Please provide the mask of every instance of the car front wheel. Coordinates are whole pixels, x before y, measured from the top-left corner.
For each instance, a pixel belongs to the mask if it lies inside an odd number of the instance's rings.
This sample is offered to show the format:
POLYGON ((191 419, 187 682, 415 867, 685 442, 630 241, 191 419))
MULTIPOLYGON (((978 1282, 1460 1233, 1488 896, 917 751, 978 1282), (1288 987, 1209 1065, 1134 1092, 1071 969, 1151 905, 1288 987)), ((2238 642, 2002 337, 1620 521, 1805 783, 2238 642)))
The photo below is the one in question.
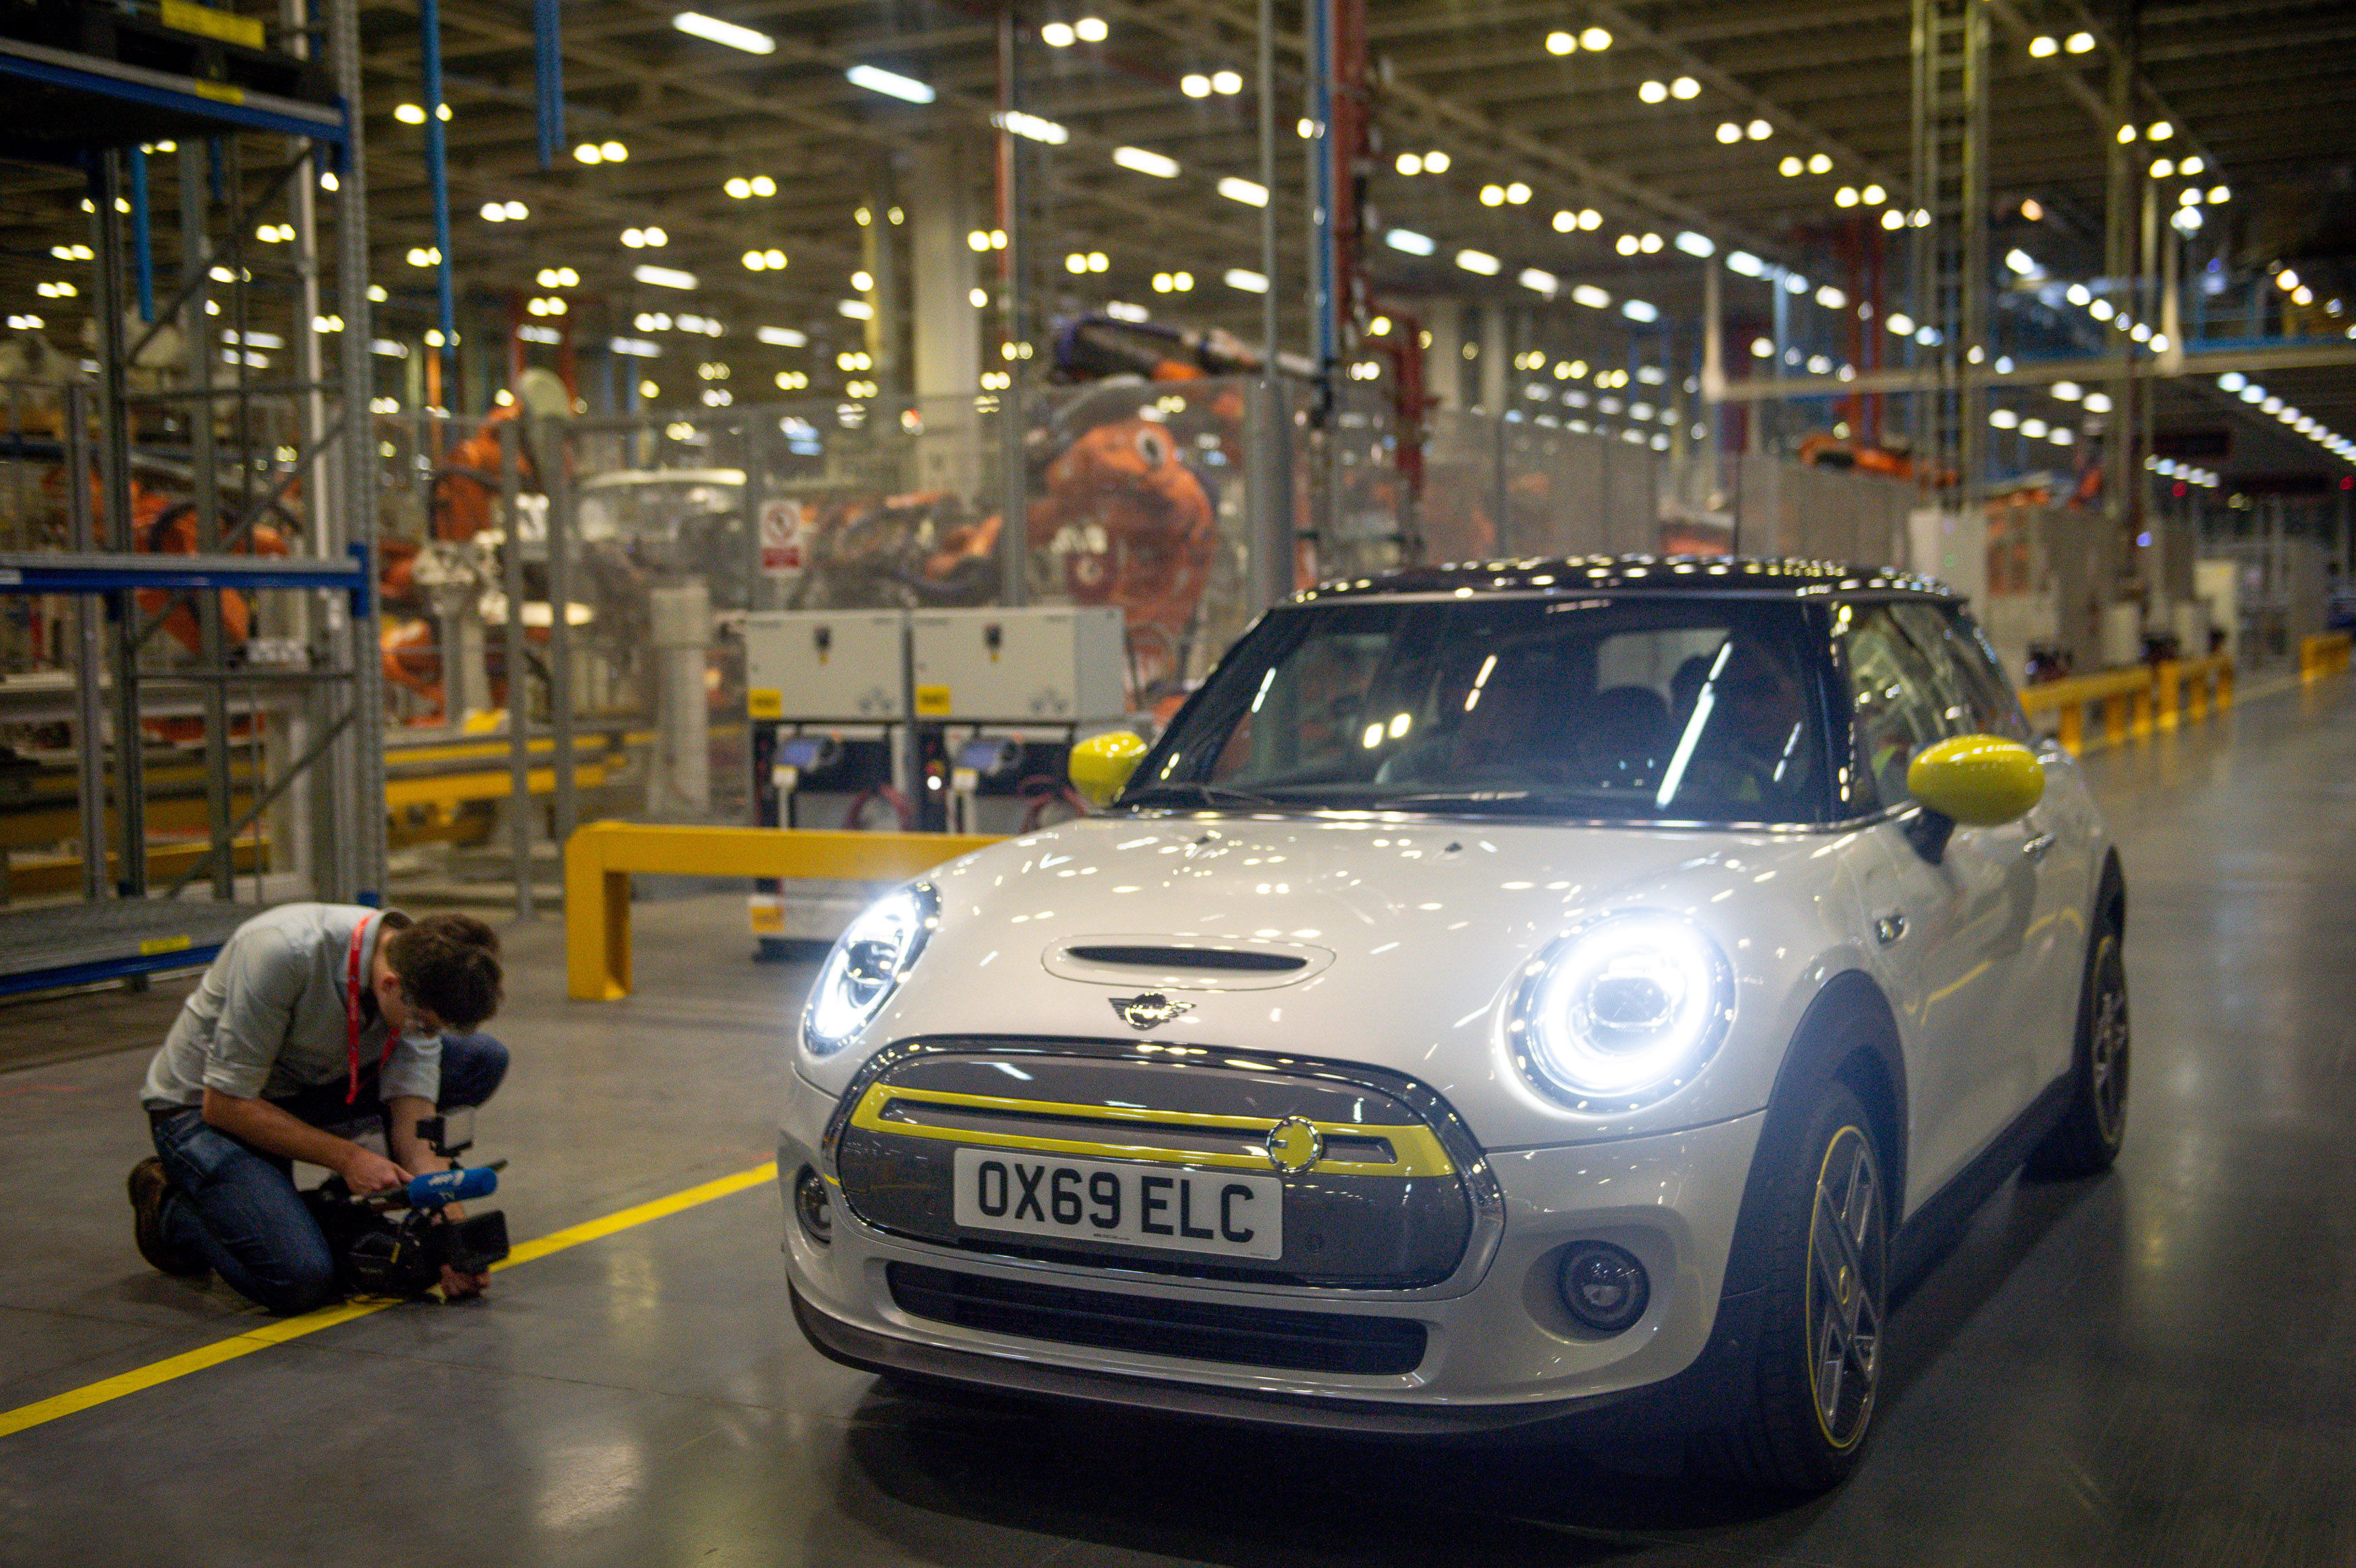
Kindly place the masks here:
POLYGON ((1762 1217, 1768 1278, 1760 1331, 1735 1379, 1736 1419, 1702 1437, 1693 1451, 1702 1468, 1727 1478, 1781 1491, 1816 1492, 1837 1485, 1855 1467, 1871 1427, 1882 1366, 1890 1215, 1884 1168, 1865 1108, 1846 1086, 1836 1082, 1824 1088, 1775 1178, 1773 1199, 1762 1217))

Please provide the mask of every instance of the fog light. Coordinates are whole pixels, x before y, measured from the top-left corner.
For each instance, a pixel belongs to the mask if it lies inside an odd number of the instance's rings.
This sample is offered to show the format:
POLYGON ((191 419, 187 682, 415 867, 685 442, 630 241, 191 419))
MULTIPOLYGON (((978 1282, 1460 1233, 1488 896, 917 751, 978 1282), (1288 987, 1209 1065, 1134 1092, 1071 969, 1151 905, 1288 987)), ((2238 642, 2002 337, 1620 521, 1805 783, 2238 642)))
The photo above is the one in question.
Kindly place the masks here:
POLYGON ((1559 1270, 1558 1285, 1564 1303, 1574 1317, 1584 1326, 1602 1333, 1616 1335, 1640 1320, 1649 1302, 1649 1279, 1641 1263, 1624 1249, 1607 1243, 1589 1242, 1577 1244, 1567 1251, 1559 1270))
POLYGON ((830 1243, 832 1233, 830 1197, 824 1179, 811 1167, 805 1165, 797 1175, 794 1185, 794 1206, 797 1218, 809 1239, 820 1246, 830 1243))

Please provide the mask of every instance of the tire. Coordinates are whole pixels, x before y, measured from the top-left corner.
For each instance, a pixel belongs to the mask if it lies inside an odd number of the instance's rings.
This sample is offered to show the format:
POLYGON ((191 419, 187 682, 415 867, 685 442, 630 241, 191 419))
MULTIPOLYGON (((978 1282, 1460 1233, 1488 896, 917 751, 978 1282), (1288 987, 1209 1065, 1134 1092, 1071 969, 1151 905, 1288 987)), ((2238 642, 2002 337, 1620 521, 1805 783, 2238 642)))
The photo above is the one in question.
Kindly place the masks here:
POLYGON ((1714 1477, 1773 1492, 1811 1494, 1835 1487, 1855 1468, 1871 1429, 1883 1351, 1890 1225, 1884 1165, 1865 1105, 1837 1081, 1821 1088, 1795 1138, 1782 1150, 1761 1149, 1761 1157, 1779 1159, 1758 1240, 1766 1271, 1760 1330, 1731 1379, 1734 1419, 1697 1437, 1690 1450, 1696 1467, 1714 1477))
POLYGON ((2079 1008, 2070 1099, 2062 1118, 2029 1156, 2024 1169, 2030 1178, 2041 1179, 2082 1179, 2106 1171, 2118 1157, 2126 1129, 2131 1040, 2126 977, 2118 921, 2107 915, 2089 953, 2079 1008))

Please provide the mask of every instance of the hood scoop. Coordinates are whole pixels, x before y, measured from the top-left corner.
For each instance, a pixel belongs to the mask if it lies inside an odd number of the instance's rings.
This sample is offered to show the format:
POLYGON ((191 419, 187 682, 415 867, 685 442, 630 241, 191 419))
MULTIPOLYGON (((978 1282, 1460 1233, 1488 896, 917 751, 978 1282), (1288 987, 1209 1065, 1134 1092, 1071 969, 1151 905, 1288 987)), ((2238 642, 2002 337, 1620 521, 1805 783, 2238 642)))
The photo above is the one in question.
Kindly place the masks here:
POLYGON ((1060 977, 1105 987, 1194 990, 1243 990, 1274 988, 1305 980, 1330 965, 1335 955, 1327 949, 1265 939, 1173 933, 1080 937, 1057 944, 1043 954, 1043 966, 1060 977))
POLYGON ((1094 944, 1067 945, 1066 954, 1086 963, 1162 969, 1172 968, 1258 974, 1290 973, 1307 967, 1309 959, 1293 954, 1256 949, 1115 944, 1094 944))

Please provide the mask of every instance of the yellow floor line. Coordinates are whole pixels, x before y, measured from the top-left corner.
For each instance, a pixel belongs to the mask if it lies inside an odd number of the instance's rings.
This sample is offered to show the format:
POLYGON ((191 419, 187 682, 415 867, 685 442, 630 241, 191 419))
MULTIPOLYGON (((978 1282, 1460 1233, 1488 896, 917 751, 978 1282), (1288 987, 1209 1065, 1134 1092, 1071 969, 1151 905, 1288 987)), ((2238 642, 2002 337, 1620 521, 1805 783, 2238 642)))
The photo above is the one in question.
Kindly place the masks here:
MULTIPOLYGON (((49 1398, 0 1413, 0 1436, 5 1436, 276 1345, 370 1315, 400 1303, 388 1299, 373 1299, 323 1308, 307 1314, 271 1322, 215 1342, 49 1398)), ((766 1163, 515 1245, 498 1270, 539 1259, 686 1210, 774 1179, 775 1163, 766 1163)))

